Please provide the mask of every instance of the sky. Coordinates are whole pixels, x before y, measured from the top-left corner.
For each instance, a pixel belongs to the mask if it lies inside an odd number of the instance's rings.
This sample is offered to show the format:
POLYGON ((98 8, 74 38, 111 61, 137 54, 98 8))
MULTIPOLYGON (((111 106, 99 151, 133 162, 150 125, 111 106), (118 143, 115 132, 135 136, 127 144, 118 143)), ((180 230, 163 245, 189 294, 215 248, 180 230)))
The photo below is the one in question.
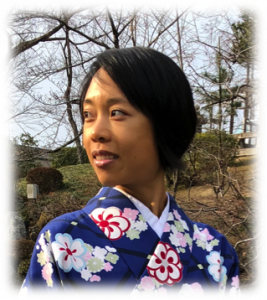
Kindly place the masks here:
MULTIPOLYGON (((33 125, 27 128, 23 127, 20 123, 9 122, 7 126, 5 126, 2 130, 3 133, 12 135, 10 137, 19 136, 21 133, 28 132, 37 139, 39 143, 39 147, 47 148, 47 135, 52 135, 52 130, 48 131, 46 134, 40 133, 41 127, 38 128, 38 124, 33 125)), ((39 93, 44 95, 49 93, 49 90, 54 91, 60 91, 57 87, 48 80, 46 80, 36 86, 39 93)), ((59 142, 67 141, 72 138, 72 132, 69 132, 69 128, 64 128, 64 126, 60 126, 58 134, 58 138, 62 141, 59 142)), ((242 133, 242 128, 243 110, 238 110, 238 117, 235 118, 235 126, 240 125, 236 127, 234 133, 242 133)), ((220 3, 215 4, 216 1, 201 1, 197 4, 199 9, 204 9, 208 6, 213 7, 214 5, 223 5, 224 1, 217 1, 220 3)), ((53 149, 57 147, 56 143, 55 145, 49 145, 49 148, 53 149)), ((228 131, 229 125, 228 122, 225 126, 225 129, 228 131)), ((160 5, 160 1, 154 1, 155 5, 160 5)), ((199 58, 199 66, 201 66, 201 55, 199 58)), ((214 116, 217 112, 217 108, 214 109, 214 116)), ((52 122, 49 119, 48 117, 45 121, 52 122)), ((259 116, 259 112, 256 111, 256 115, 259 116)), ((75 146, 74 143, 68 146, 75 146)), ((43 120, 40 120, 41 124, 43 120)), ((200 24, 199 26, 204 25, 200 24)), ((1 45, 2 47, 2 40, 1 45)))

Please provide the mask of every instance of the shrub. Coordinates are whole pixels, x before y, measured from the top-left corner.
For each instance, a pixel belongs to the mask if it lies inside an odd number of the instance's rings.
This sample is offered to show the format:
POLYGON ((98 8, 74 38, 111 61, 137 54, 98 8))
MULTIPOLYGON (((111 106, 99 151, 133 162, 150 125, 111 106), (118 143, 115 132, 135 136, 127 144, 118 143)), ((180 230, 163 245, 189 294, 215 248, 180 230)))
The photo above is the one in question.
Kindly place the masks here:
POLYGON ((27 182, 33 184, 37 184, 39 188, 39 192, 42 194, 45 194, 51 191, 54 191, 61 188, 63 185, 63 175, 57 170, 53 168, 38 167, 38 168, 33 169, 28 173, 26 178, 27 182))
POLYGON ((5 254, 10 257, 16 262, 20 262, 22 259, 31 258, 32 253, 35 243, 34 241, 30 240, 15 240, 13 241, 9 241, 6 243, 5 254))
MULTIPOLYGON (((215 174, 220 173, 220 169, 221 168, 223 174, 227 169, 227 167, 235 163, 236 156, 238 149, 238 141, 230 134, 228 134, 221 130, 221 140, 222 142, 220 168, 219 169, 217 158, 218 156, 219 139, 218 132, 213 132, 197 133, 194 138, 183 158, 186 165, 186 169, 179 172, 178 180, 179 184, 185 184, 186 187, 192 186, 198 183, 201 185, 207 183, 213 183, 217 175, 215 174)), ((168 182, 171 182, 171 174, 165 174, 169 178, 168 182)))
MULTIPOLYGON (((52 161, 52 167, 55 168, 59 168, 64 166, 75 165, 79 164, 79 161, 77 153, 77 147, 66 147, 55 153, 51 153, 52 161)), ((85 150, 83 147, 82 152, 83 163, 89 163, 89 161, 85 150)))
POLYGON ((18 274, 23 278, 25 278, 27 274, 30 264, 31 259, 25 259, 21 261, 18 267, 18 274))

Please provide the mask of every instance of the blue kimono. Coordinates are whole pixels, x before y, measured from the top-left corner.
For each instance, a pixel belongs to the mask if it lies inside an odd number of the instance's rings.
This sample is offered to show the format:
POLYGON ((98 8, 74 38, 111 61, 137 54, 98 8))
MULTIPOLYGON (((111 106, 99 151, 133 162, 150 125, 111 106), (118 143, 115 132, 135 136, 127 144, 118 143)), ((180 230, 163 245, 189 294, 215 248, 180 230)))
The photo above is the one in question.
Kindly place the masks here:
POLYGON ((127 196, 115 189, 104 187, 95 197, 91 199, 83 209, 60 216, 48 223, 40 233, 34 248, 28 273, 22 287, 22 292, 30 292, 36 288, 42 287, 49 292, 57 290, 72 291, 84 289, 88 291, 103 288, 117 292, 124 291, 136 293, 151 292, 158 294, 174 291, 184 294, 188 293, 200 295, 206 290, 223 290, 228 289, 231 293, 239 290, 239 277, 238 258, 236 252, 224 236, 208 225, 195 222, 189 219, 173 198, 169 194, 170 206, 168 217, 161 240, 127 196))

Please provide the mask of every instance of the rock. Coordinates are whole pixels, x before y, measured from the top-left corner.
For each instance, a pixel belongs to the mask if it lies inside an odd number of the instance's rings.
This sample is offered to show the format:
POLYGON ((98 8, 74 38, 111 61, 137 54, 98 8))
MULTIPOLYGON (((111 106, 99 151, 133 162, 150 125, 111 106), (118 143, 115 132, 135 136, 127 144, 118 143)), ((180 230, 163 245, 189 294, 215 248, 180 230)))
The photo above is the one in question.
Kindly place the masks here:
POLYGON ((6 256, 4 256, 3 259, 3 283, 7 291, 12 294, 18 295, 20 289, 23 282, 24 278, 19 275, 16 270, 13 263, 12 259, 6 256))
POLYGON ((32 232, 31 234, 30 232, 30 237, 32 241, 36 241, 38 237, 39 233, 40 232, 32 232))
POLYGON ((7 217, 8 219, 8 233, 10 237, 11 240, 22 239, 26 239, 26 235, 27 235, 26 231, 26 227, 22 218, 18 212, 17 212, 11 211, 13 212, 9 212, 7 217))
POLYGON ((75 201, 79 199, 74 195, 71 195, 70 198, 71 201, 75 201))

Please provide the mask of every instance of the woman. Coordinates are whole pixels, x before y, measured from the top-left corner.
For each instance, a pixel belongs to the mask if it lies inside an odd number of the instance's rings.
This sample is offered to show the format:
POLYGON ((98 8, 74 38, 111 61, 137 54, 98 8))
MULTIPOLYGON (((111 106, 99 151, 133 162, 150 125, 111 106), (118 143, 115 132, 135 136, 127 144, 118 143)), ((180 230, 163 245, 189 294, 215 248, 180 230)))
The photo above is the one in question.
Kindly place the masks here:
POLYGON ((103 285, 113 290, 133 290, 138 293, 152 291, 156 293, 173 291, 183 293, 187 292, 200 294, 205 290, 224 290, 227 286, 231 291, 238 290, 238 259, 236 253, 225 237, 208 225, 191 221, 170 195, 165 191, 164 175, 165 169, 179 167, 181 158, 194 136, 196 124, 196 118, 191 89, 185 75, 171 59, 161 53, 151 49, 135 47, 133 48, 108 50, 98 55, 83 83, 80 103, 83 125, 83 143, 90 161, 100 181, 104 186, 95 197, 90 200, 84 209, 58 217, 45 226, 38 238, 33 253, 30 267, 23 286, 24 291, 43 286, 49 291, 60 290, 93 289, 103 285))

